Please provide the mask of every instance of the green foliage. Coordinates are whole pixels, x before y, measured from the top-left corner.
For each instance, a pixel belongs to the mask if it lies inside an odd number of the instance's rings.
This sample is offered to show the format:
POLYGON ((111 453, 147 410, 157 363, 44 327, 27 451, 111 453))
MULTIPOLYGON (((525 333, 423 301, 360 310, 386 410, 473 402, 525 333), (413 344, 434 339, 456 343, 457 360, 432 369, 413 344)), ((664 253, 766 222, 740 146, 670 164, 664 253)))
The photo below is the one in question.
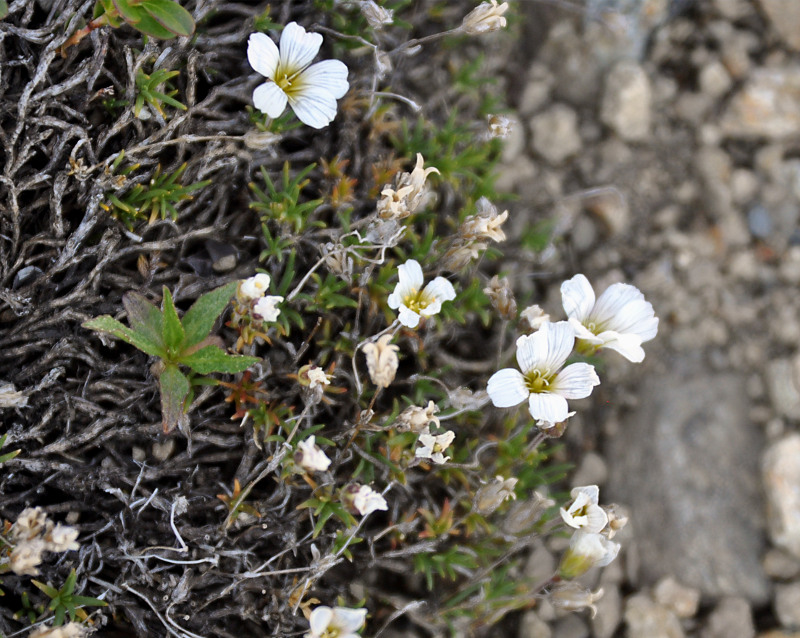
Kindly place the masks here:
POLYGON ((134 113, 137 118, 141 115, 145 102, 163 117, 166 117, 163 108, 163 103, 184 111, 188 108, 182 103, 173 97, 179 92, 170 85, 169 80, 179 75, 179 71, 171 71, 164 69, 157 69, 148 75, 139 68, 135 79, 137 94, 134 104, 134 113))
MULTIPOLYGON (((18 449, 17 450, 4 454, 0 455, 0 464, 1 464, 14 458, 22 451, 18 449)), ((8 434, 6 433, 0 437, 0 450, 4 447, 8 434)))
POLYGON ((426 583, 429 590, 433 590, 435 575, 450 580, 455 580, 457 576, 456 568, 473 569, 478 567, 475 553, 465 546, 461 545, 454 545, 436 553, 419 553, 414 555, 413 560, 415 572, 424 574, 426 583))
POLYGON ((5 18, 8 14, 9 10, 8 5, 6 0, 0 0, 0 19, 1 19, 5 18))
POLYGON ((316 538, 320 534, 326 523, 330 518, 334 517, 338 519, 347 527, 355 526, 357 523, 356 519, 350 514, 340 502, 336 501, 331 493, 323 493, 311 498, 299 505, 297 509, 313 509, 313 514, 317 519, 314 528, 313 537, 316 538))
POLYGON ((178 3, 171 0, 98 0, 95 5, 94 12, 95 21, 102 17, 107 25, 117 27, 124 23, 146 35, 159 39, 170 39, 177 36, 190 36, 194 33, 195 25, 194 20, 190 13, 181 7, 178 3))
POLYGON ((149 355, 162 359, 159 380, 162 403, 162 420, 164 431, 169 432, 177 425, 190 395, 192 382, 178 367, 186 366, 196 374, 225 373, 231 374, 244 371, 260 359, 253 357, 230 355, 220 347, 220 340, 210 335, 216 321, 226 308, 239 283, 232 282, 199 297, 181 320, 174 305, 171 293, 164 286, 162 306, 160 310, 142 295, 132 291, 122 296, 130 328, 106 314, 83 323, 83 327, 115 336, 149 355))
POLYGON ((76 595, 74 593, 77 577, 76 570, 72 569, 62 587, 58 589, 35 580, 31 581, 33 585, 43 592, 51 600, 47 605, 47 609, 53 612, 54 616, 53 626, 62 626, 68 614, 70 621, 74 622, 79 619, 84 620, 88 615, 81 609, 86 606, 107 607, 107 602, 95 598, 76 595))
MULTIPOLYGON (((169 216, 174 222, 179 214, 175 206, 180 202, 193 199, 191 193, 209 185, 211 181, 207 180, 184 186, 179 181, 187 166, 184 162, 175 172, 162 174, 160 164, 148 184, 137 184, 125 193, 118 195, 113 192, 106 193, 107 203, 101 205, 131 230, 135 223, 142 220, 152 223, 158 219, 165 219, 169 216)), ((126 177, 139 167, 139 163, 119 169, 125 152, 118 156, 111 168, 121 176, 126 177)), ((123 178, 121 185, 126 182, 123 178)))
POLYGON ((288 161, 283 164, 282 179, 279 190, 264 168, 260 171, 266 186, 266 192, 252 181, 249 185, 256 198, 249 207, 260 212, 263 222, 270 220, 292 226, 296 233, 302 232, 308 226, 308 218, 313 211, 323 203, 323 199, 317 199, 301 202, 301 194, 311 181, 307 177, 317 164, 310 164, 292 178, 290 174, 290 166, 288 161))

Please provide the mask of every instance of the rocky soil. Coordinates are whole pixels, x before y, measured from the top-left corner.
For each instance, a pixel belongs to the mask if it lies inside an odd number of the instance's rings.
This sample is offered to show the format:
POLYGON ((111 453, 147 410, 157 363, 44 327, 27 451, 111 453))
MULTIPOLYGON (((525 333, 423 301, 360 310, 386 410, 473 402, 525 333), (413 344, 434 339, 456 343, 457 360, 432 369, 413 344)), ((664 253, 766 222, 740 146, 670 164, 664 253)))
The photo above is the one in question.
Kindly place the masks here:
MULTIPOLYGON (((573 614, 559 619, 546 604, 522 617, 518 638, 563 638, 627 636, 634 638, 786 638, 800 636, 800 353, 800 228, 800 3, 790 0, 588 0, 581 9, 559 3, 531 6, 523 55, 512 73, 525 82, 510 84, 519 124, 507 148, 502 183, 520 198, 511 208, 515 217, 556 215, 554 243, 536 265, 537 277, 557 277, 583 271, 599 289, 621 279, 635 284, 647 295, 662 323, 641 368, 612 359, 592 412, 580 412, 565 437, 581 460, 573 484, 599 483, 606 498, 628 506, 632 522, 623 534, 623 559, 610 566, 595 584, 606 591, 594 619, 573 614)), ((518 289, 534 289, 530 266, 521 266, 511 275, 518 289)), ((545 547, 531 557, 529 570, 546 570, 552 556, 545 547)), ((541 306, 559 307, 557 285, 541 306)))

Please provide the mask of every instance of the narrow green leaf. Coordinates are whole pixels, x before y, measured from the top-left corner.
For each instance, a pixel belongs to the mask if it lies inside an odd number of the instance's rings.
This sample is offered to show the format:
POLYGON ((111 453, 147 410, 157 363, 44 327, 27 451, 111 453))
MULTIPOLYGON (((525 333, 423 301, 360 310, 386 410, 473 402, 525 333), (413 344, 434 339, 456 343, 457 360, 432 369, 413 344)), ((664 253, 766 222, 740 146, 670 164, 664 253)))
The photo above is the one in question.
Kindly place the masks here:
POLYGON ((0 19, 1 19, 5 18, 8 14, 9 11, 8 6, 6 0, 0 0, 0 19))
POLYGON ((195 23, 191 14, 175 2, 168 0, 147 0, 141 5, 149 14, 153 18, 163 27, 176 35, 183 36, 190 36, 194 33, 195 27, 195 23))
POLYGON ((93 606, 104 607, 108 605, 108 603, 102 600, 96 598, 84 596, 72 596, 72 601, 74 605, 79 606, 93 606))
POLYGON ((184 412, 184 402, 190 391, 190 382, 178 369, 177 365, 167 365, 159 378, 162 407, 162 424, 164 433, 168 433, 177 427, 180 419, 184 412))
POLYGON ((260 359, 256 357, 233 355, 228 354, 216 346, 211 345, 203 348, 189 355, 179 359, 179 363, 187 366, 199 374, 206 374, 214 372, 227 373, 231 374, 244 371, 259 361, 260 359))
POLYGON ((122 296, 122 301, 128 316, 128 322, 131 328, 138 333, 149 338, 152 342, 157 343, 163 348, 163 316, 161 311, 141 294, 131 291, 122 296))
POLYGON ((163 316, 163 340, 170 355, 178 353, 182 347, 184 341, 185 335, 184 329, 178 316, 170 291, 165 286, 163 289, 162 312, 163 316))
POLYGON ((184 349, 197 345, 210 334, 218 317, 224 312, 236 290, 238 282, 234 281, 200 296, 184 315, 182 322, 185 333, 184 349))
POLYGON ((56 589, 39 581, 35 580, 31 580, 31 583, 52 599, 58 597, 59 593, 56 589))
POLYGON ((108 315, 104 315, 83 323, 82 326, 87 329, 93 330, 111 335, 122 340, 147 354, 163 358, 166 357, 166 353, 161 343, 154 342, 146 336, 132 330, 108 315))

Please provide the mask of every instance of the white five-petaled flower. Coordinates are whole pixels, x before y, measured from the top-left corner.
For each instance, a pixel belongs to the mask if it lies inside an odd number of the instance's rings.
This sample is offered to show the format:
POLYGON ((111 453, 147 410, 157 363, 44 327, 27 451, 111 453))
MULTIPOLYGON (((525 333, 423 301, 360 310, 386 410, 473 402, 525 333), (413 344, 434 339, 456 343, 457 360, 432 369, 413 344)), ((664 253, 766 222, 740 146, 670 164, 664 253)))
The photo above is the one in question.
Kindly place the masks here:
POLYGON ((356 609, 340 607, 319 606, 314 608, 309 617, 310 630, 303 638, 358 638, 359 633, 364 626, 367 612, 365 608, 356 609))
POLYGON ((568 322, 546 323, 535 333, 520 337, 517 341, 517 361, 522 372, 509 368, 498 371, 488 381, 487 391, 495 407, 513 407, 528 399, 530 415, 538 421, 553 423, 562 422, 570 416, 566 399, 578 399, 588 397, 600 381, 592 365, 585 363, 575 363, 562 367, 572 350, 575 339, 574 330, 569 323, 568 322))
POLYGON ((269 288, 271 280, 270 276, 265 273, 259 273, 251 277, 240 282, 238 289, 238 296, 242 301, 246 303, 252 300, 263 298, 269 288))
POLYGON ((329 375, 321 368, 317 366, 312 366, 305 372, 309 382, 308 386, 313 389, 319 387, 323 387, 331 383, 329 375))
POLYGON ((421 317, 428 317, 439 313, 443 302, 452 300, 457 296, 451 283, 443 277, 437 277, 423 288, 424 277, 420 264, 415 260, 411 259, 398 267, 398 282, 393 293, 388 298, 388 304, 391 309, 399 309, 399 322, 408 328, 415 328, 419 323, 421 317))
POLYGON ((319 33, 307 33, 304 28, 292 21, 283 30, 280 41, 280 48, 264 33, 251 33, 248 43, 248 59, 252 68, 270 80, 255 89, 252 99, 256 108, 273 118, 280 116, 288 103, 298 118, 304 123, 316 129, 325 128, 336 116, 336 100, 344 96, 349 88, 347 78, 348 70, 345 64, 337 60, 327 60, 311 65, 312 61, 319 51, 323 38, 319 33))
POLYGON ((280 310, 276 305, 285 299, 281 296, 276 296, 268 295, 257 300, 252 309, 252 313, 255 318, 268 322, 275 322, 280 314, 280 310))
POLYGON ((311 435, 306 439, 298 443, 295 455, 295 460, 300 466, 309 471, 326 471, 331 463, 331 459, 316 445, 315 439, 315 435, 311 435))
POLYGON ((450 457, 444 456, 443 452, 450 446, 455 438, 455 433, 449 430, 444 433, 439 435, 433 435, 428 431, 421 433, 418 440, 420 447, 416 448, 415 455, 418 458, 429 459, 437 464, 444 464, 450 457))
POLYGON ((645 354, 641 344, 654 338, 657 334, 658 322, 651 304, 645 300, 643 294, 634 286, 622 283, 611 284, 596 300, 593 289, 588 280, 582 273, 563 283, 561 287, 563 305, 577 338, 591 344, 595 349, 606 348, 616 351, 632 362, 641 362, 644 358, 645 354))
POLYGON ((604 529, 609 521, 608 516, 603 508, 599 506, 599 489, 597 485, 574 487, 570 493, 573 500, 567 508, 560 508, 560 514, 563 520, 568 526, 588 532, 597 533, 604 529))
POLYGON ((367 485, 362 485, 357 487, 357 491, 354 491, 352 499, 353 506, 363 517, 375 511, 379 510, 383 511, 388 510, 388 505, 383 496, 367 485))

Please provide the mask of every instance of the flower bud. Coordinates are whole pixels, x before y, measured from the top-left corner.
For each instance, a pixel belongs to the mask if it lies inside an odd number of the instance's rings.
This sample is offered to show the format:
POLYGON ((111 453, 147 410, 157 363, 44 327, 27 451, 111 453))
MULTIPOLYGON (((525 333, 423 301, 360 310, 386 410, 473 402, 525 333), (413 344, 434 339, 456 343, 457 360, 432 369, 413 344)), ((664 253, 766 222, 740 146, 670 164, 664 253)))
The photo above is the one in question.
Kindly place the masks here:
POLYGON ((562 557, 561 563, 559 567, 559 575, 566 580, 571 580, 582 575, 591 568, 595 566, 601 567, 607 565, 615 559, 620 549, 620 544, 611 541, 601 534, 578 530, 572 536, 569 547, 562 557))
POLYGON ((458 242, 445 253, 442 259, 441 265, 443 269, 453 272, 457 272, 468 266, 472 261, 477 259, 482 251, 486 249, 487 245, 482 243, 458 242))
POLYGON ((516 318, 517 308, 515 299, 507 278, 500 279, 495 275, 483 291, 489 298, 493 306, 504 319, 510 320, 516 318))
POLYGON ((393 24, 393 10, 387 9, 380 6, 373 0, 361 0, 360 5, 361 11, 368 23, 373 29, 380 30, 385 26, 393 24))
POLYGON ((535 491, 532 498, 514 504, 502 524, 504 531, 510 534, 521 534, 530 531, 533 526, 540 520, 545 511, 555 505, 555 501, 535 491))
POLYGON ((379 510, 383 511, 388 510, 388 505, 383 496, 368 486, 357 484, 351 484, 343 488, 340 496, 340 500, 345 507, 350 511, 365 516, 375 511, 379 510))
POLYGON ((435 414, 439 410, 433 401, 429 401, 427 407, 423 408, 416 406, 411 406, 399 414, 395 422, 395 429, 400 432, 406 432, 411 431, 416 433, 420 433, 428 428, 432 422, 438 429, 440 423, 435 414))
POLYGON ((362 348, 365 353, 369 375, 372 382, 377 386, 382 388, 386 388, 393 382, 399 363, 397 353, 400 347, 389 343, 393 335, 385 334, 378 339, 376 343, 368 343, 362 348))
POLYGON ((554 586, 548 593, 548 600, 555 608, 570 612, 576 612, 588 608, 591 612, 591 617, 594 618, 597 612, 594 603, 602 597, 604 592, 602 588, 593 593, 587 588, 575 582, 563 582, 554 586))
POLYGON ((550 317, 539 305, 534 305, 527 307, 520 313, 520 317, 524 320, 532 331, 538 330, 541 326, 543 324, 550 321, 550 317))
POLYGON ((477 491, 474 501, 475 508, 480 514, 487 515, 493 512, 504 502, 509 499, 515 500, 517 498, 514 489, 518 479, 515 478, 505 479, 501 476, 497 476, 492 482, 483 486, 477 491))
POLYGON ((509 6, 507 2, 498 5, 496 0, 491 0, 491 2, 483 2, 466 16, 463 20, 461 27, 462 31, 470 35, 478 35, 499 30, 505 27, 507 23, 506 18, 502 16, 507 10, 509 6))
POLYGON ((315 435, 311 435, 306 439, 298 443, 294 458, 295 462, 304 469, 311 472, 318 471, 326 471, 330 465, 331 461, 324 452, 315 444, 315 435))
POLYGON ((612 504, 604 507, 606 513, 608 518, 608 524, 604 532, 609 539, 613 538, 616 534, 624 528, 629 519, 628 513, 624 511, 622 507, 616 504, 612 504))

